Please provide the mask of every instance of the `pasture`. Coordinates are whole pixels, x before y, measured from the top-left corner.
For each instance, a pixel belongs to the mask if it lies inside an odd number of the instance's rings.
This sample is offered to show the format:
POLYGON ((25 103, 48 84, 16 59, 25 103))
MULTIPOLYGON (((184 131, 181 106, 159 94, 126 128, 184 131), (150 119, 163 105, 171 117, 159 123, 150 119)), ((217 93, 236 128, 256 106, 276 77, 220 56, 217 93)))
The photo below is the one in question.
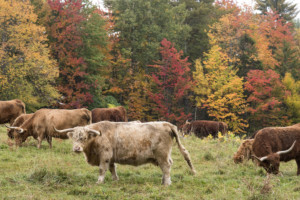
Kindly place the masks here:
POLYGON ((172 185, 168 187, 161 185, 161 169, 150 164, 137 167, 122 165, 117 165, 117 170, 120 180, 116 182, 111 180, 111 173, 107 172, 104 184, 98 185, 96 183, 98 176, 98 168, 87 164, 83 154, 76 154, 72 152, 72 145, 70 140, 53 140, 53 148, 49 149, 48 143, 43 141, 41 149, 36 148, 37 141, 32 138, 21 147, 17 148, 13 145, 13 141, 9 140, 6 133, 6 128, 0 125, 0 199, 126 199, 245 199, 300 199, 300 177, 295 175, 297 169, 295 161, 285 163, 281 162, 280 170, 283 174, 266 176, 265 170, 256 166, 250 161, 240 165, 234 164, 232 158, 241 142, 239 138, 232 135, 228 138, 211 139, 207 138, 202 140, 193 136, 181 138, 182 144, 189 150, 193 164, 198 173, 194 177, 191 173, 188 166, 180 153, 174 140, 172 155, 174 161, 171 172, 172 185))

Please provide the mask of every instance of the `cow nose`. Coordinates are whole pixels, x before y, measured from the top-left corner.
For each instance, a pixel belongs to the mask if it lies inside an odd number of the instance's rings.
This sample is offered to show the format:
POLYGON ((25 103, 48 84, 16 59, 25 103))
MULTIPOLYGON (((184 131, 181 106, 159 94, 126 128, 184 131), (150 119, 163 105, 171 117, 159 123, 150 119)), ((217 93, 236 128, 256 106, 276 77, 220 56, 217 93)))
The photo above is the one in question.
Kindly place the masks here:
POLYGON ((78 146, 77 146, 73 148, 73 151, 78 153, 81 152, 81 148, 78 146))

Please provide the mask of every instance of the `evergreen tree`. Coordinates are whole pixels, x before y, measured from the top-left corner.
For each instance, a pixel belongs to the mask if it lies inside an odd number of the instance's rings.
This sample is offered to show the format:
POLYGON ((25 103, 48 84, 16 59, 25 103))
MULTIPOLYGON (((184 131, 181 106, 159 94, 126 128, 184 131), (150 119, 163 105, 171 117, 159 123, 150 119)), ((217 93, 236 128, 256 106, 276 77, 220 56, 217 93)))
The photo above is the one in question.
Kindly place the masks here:
POLYGON ((265 14, 271 10, 274 12, 277 12, 280 16, 281 17, 287 21, 291 21, 296 17, 298 13, 297 9, 297 5, 296 3, 294 4, 285 0, 256 0, 257 6, 256 4, 257 9, 261 11, 263 15, 264 14, 265 14))

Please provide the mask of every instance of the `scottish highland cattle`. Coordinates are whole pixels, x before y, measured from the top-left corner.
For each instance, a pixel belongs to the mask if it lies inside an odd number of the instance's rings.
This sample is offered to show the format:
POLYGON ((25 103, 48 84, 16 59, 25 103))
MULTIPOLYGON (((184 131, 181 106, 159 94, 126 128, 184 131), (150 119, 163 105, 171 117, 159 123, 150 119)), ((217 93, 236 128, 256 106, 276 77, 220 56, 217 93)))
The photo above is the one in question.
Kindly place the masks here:
POLYGON ((104 121, 121 122, 128 122, 126 109, 122 106, 117 106, 119 107, 111 108, 96 108, 92 110, 92 123, 101 122, 99 121, 104 121))
POLYGON ((280 160, 286 162, 291 160, 295 160, 297 164, 298 169, 297 170, 297 175, 300 175, 300 123, 292 126, 282 127, 272 127, 264 128, 258 131, 256 135, 252 146, 254 155, 253 157, 256 158, 259 163, 259 166, 262 166, 268 173, 272 173, 277 174, 279 173, 280 160))
MULTIPOLYGON (((19 127, 27 120, 33 116, 33 113, 29 114, 22 114, 14 120, 13 124, 10 126, 15 127, 19 127)), ((13 139, 14 137, 14 131, 15 133, 14 129, 12 129, 7 126, 8 128, 7 133, 9 138, 13 139)))
POLYGON ((87 162, 91 165, 99 167, 100 174, 97 183, 103 183, 106 171, 109 169, 114 180, 118 180, 117 173, 115 167, 115 163, 132 165, 136 166, 148 163, 151 163, 159 166, 163 173, 162 184, 167 185, 171 185, 170 171, 172 163, 171 154, 173 139, 174 137, 180 151, 193 173, 195 173, 188 151, 183 146, 180 141, 177 130, 177 127, 167 122, 130 123, 126 122, 114 122, 104 121, 82 127, 77 127, 57 131, 63 134, 68 132, 68 136, 73 139, 73 151, 78 152, 84 152, 87 162))
POLYGON ((186 121, 186 122, 183 126, 182 130, 184 135, 189 135, 193 133, 198 137, 201 138, 209 136, 207 135, 213 135, 211 136, 216 137, 218 136, 218 132, 221 132, 223 136, 224 135, 227 133, 228 129, 228 127, 226 123, 222 122, 214 121, 201 120, 198 120, 190 122, 186 121))
POLYGON ((55 131, 53 127, 57 127, 59 129, 72 128, 76 126, 82 126, 87 125, 91 123, 91 112, 84 108, 80 109, 69 110, 63 109, 41 109, 35 112, 31 118, 24 122, 21 126, 17 127, 8 127, 15 131, 14 135, 15 137, 16 145, 19 146, 29 137, 32 136, 39 141, 37 147, 40 148, 42 140, 46 138, 49 144, 50 148, 52 148, 52 137, 64 139, 68 139, 67 133, 60 133, 55 131))
POLYGON ((255 139, 247 139, 242 142, 242 143, 239 147, 237 152, 235 153, 233 158, 235 163, 243 163, 244 161, 245 160, 254 159, 253 156, 253 154, 254 156, 252 147, 254 140, 255 139))
POLYGON ((0 101, 0 124, 8 123, 13 124, 14 120, 19 116, 26 113, 25 106, 25 105, 22 101, 18 99, 13 99, 15 100, 4 101, 0 101))

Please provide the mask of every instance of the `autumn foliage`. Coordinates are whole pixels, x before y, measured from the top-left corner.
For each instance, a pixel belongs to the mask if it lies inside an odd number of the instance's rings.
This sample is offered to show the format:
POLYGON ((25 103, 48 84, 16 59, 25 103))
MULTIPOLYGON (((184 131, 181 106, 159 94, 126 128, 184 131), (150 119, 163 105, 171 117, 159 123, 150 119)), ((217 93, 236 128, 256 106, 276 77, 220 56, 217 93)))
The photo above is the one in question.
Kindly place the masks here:
POLYGON ((170 121, 174 123, 183 123, 189 116, 189 114, 185 114, 183 104, 184 106, 184 99, 191 87, 193 83, 188 75, 190 63, 187 62, 187 58, 182 59, 183 51, 178 52, 174 47, 172 43, 166 39, 161 40, 160 54, 161 52, 162 59, 156 62, 156 64, 151 66, 156 69, 152 76, 152 80, 155 85, 153 90, 148 92, 151 99, 155 102, 156 106, 155 110, 159 113, 159 119, 164 120, 170 121))

